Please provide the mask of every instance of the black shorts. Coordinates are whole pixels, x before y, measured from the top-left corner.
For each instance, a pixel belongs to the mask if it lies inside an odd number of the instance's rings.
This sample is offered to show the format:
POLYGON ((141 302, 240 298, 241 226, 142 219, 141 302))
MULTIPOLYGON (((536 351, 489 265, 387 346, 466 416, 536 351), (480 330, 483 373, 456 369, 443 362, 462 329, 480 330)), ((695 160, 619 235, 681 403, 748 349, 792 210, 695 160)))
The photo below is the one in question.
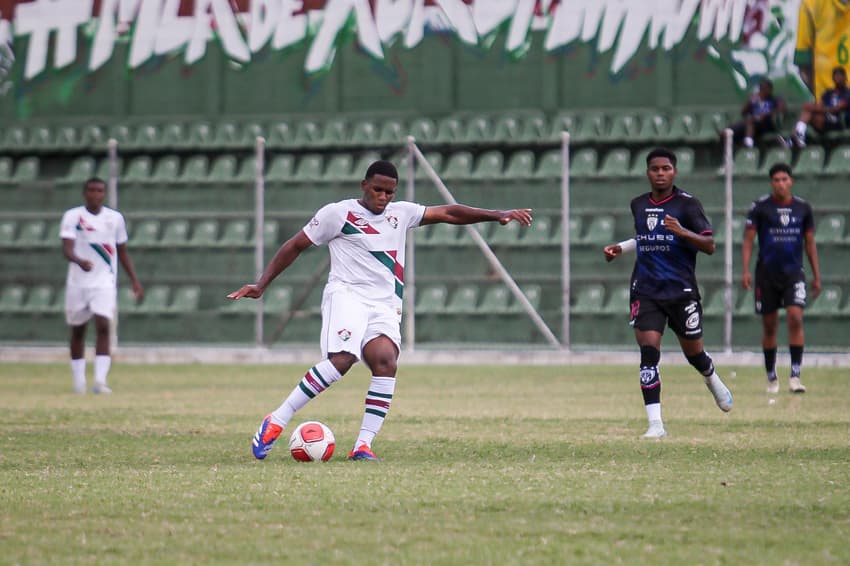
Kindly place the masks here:
MULTIPOLYGON (((754 122, 754 138, 757 139, 766 133, 778 131, 771 115, 761 120, 754 122)), ((744 121, 733 123, 730 127, 733 133, 733 139, 736 143, 740 143, 746 135, 746 122, 744 121)))
POLYGON ((795 276, 777 275, 757 267, 756 272, 754 292, 755 296, 755 314, 771 314, 781 308, 791 306, 806 307, 806 289, 805 276, 802 271, 795 276))
POLYGON ((702 322, 702 307, 700 301, 693 299, 689 299, 678 301, 658 301, 642 297, 632 297, 631 304, 630 325, 639 330, 654 330, 663 334, 666 325, 680 337, 686 339, 700 339, 703 333, 702 322))

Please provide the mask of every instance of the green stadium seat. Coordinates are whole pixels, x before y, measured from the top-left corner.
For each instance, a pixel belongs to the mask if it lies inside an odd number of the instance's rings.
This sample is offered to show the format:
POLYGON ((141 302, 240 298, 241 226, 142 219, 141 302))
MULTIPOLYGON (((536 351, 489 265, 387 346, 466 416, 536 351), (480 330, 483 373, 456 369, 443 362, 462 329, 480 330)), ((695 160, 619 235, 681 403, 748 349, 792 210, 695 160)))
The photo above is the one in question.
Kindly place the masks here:
POLYGON ((215 127, 211 147, 219 149, 235 149, 239 148, 242 142, 238 124, 231 121, 219 122, 215 127))
POLYGON ((23 303, 26 295, 26 288, 21 285, 5 285, 0 293, 0 313, 19 312, 22 308, 23 303))
POLYGON ((291 154, 280 154, 273 157, 267 168, 266 176, 266 180, 275 182, 290 181, 294 179, 295 161, 295 157, 291 154))
POLYGON ((630 290, 627 285, 620 285, 609 292, 609 297, 602 308, 602 312, 606 314, 624 316, 629 312, 630 290))
POLYGON ((323 159, 321 154, 304 154, 298 161, 294 176, 294 181, 305 182, 317 182, 322 180, 323 174, 323 159))
POLYGON ((25 302, 22 306, 22 310, 29 313, 45 313, 51 310, 54 294, 53 288, 49 285, 38 285, 31 288, 28 294, 25 302))
POLYGON ((645 112, 640 117, 640 126, 634 138, 625 140, 631 143, 639 142, 640 143, 654 143, 658 140, 665 140, 669 138, 670 130, 671 125, 667 117, 663 114, 655 112, 645 112))
POLYGON ((601 284, 587 284, 578 288, 575 297, 575 301, 571 308, 571 312, 577 314, 597 314, 603 312, 603 307, 605 300, 605 287, 601 284))
POLYGON ((580 178, 592 177, 596 176, 597 172, 598 155, 595 149, 591 148, 582 148, 571 155, 570 162, 570 176, 580 178))
MULTIPOLYGON (((200 165, 193 173, 199 175, 198 181, 206 181, 214 183, 232 183, 235 179, 237 168, 237 161, 234 155, 227 154, 216 157, 211 166, 208 175, 204 176, 200 165)), ((184 172, 184 176, 190 171, 190 167, 196 158, 204 157, 206 156, 193 156, 186 165, 184 172)))
MULTIPOLYGON (((364 178, 369 166, 374 162, 381 159, 381 155, 375 151, 370 151, 359 156, 351 169, 351 174, 349 179, 359 180, 364 178)), ((396 164, 399 174, 399 184, 406 183, 406 169, 403 164, 397 160, 392 162, 396 164)))
POLYGON ((699 130, 699 121, 696 115, 691 112, 679 110, 675 112, 671 120, 670 128, 667 134, 667 139, 678 142, 690 141, 696 139, 698 128, 699 130))
POLYGON ((448 292, 446 285, 432 285, 425 287, 418 293, 419 299, 416 304, 415 312, 419 314, 425 314, 440 313, 446 311, 446 303, 448 292))
POLYGON ((41 125, 37 125, 32 127, 29 132, 28 141, 26 148, 37 152, 43 152, 52 150, 54 147, 54 141, 53 134, 49 127, 41 125))
POLYGON ((377 142, 379 134, 378 126, 371 120, 358 120, 352 125, 350 137, 348 141, 348 145, 356 147, 369 147, 374 146, 377 142))
POLYGON ((107 132, 102 126, 96 125, 87 125, 89 126, 84 126, 80 132, 80 148, 87 148, 90 150, 103 150, 107 148, 107 142, 109 137, 107 132))
POLYGON ((250 231, 250 224, 249 220, 238 219, 228 221, 223 230, 221 237, 218 242, 219 246, 233 247, 246 246, 249 242, 252 235, 250 231))
POLYGON ((450 246, 459 244, 459 230, 460 226, 451 224, 440 223, 432 226, 427 238, 423 241, 426 245, 441 246, 450 246))
POLYGON ((292 291, 291 287, 285 286, 275 286, 264 293, 264 311, 273 314, 285 313, 291 311, 292 295, 292 291))
POLYGON ((19 151, 28 149, 29 142, 27 132, 25 128, 21 126, 7 126, 3 134, 2 143, 2 149, 19 151))
POLYGON ((60 152, 75 152, 83 149, 78 131, 77 129, 71 126, 60 126, 57 130, 52 143, 53 149, 60 152))
POLYGON ((571 143, 584 143, 602 141, 607 139, 609 130, 608 119, 604 112, 590 111, 581 113, 577 128, 571 134, 571 143))
POLYGON ((257 173, 256 169, 257 161, 256 156, 252 155, 245 158, 240 163, 234 179, 233 180, 240 183, 253 183, 256 179, 257 173))
MULTIPOLYGON (((324 148, 335 147, 341 147, 347 144, 348 140, 348 124, 346 120, 339 118, 332 118, 322 126, 317 125, 321 131, 320 139, 316 140, 311 133, 303 132, 309 142, 304 145, 317 145, 324 148)), ((312 121, 303 122, 304 128, 311 128, 312 121)))
POLYGON ((614 242, 615 220, 612 215, 595 215, 590 222, 587 231, 579 241, 584 244, 605 245, 614 242))
POLYGON ((384 146, 398 146, 405 143, 406 134, 404 124, 399 120, 389 119, 383 121, 380 130, 376 144, 384 146))
POLYGON ((446 310, 451 313, 474 313, 477 309, 480 290, 478 286, 473 284, 465 284, 456 289, 448 301, 446 310))
POLYGON ((734 314, 740 316, 752 316, 755 312, 755 302, 754 293, 750 291, 739 293, 736 287, 733 287, 733 304, 737 303, 734 314))
POLYGON ((819 146, 809 145, 801 150, 793 169, 795 176, 818 175, 822 173, 824 168, 825 154, 823 147, 819 146))
POLYGON ((520 117, 513 115, 504 115, 497 118, 492 128, 491 140, 497 143, 510 144, 519 143, 522 135, 522 123, 520 117))
POLYGON ((535 166, 535 160, 533 152, 529 150, 520 150, 513 153, 510 157, 507 165, 503 174, 505 178, 514 180, 519 179, 528 179, 533 177, 535 166))
POLYGON ((492 235, 487 240, 490 245, 497 246, 513 246, 519 244, 522 233, 522 226, 517 222, 510 222, 503 226, 499 225, 492 231, 492 235))
MULTIPOLYGON (((19 247, 31 247, 43 245, 47 236, 46 231, 46 222, 42 220, 22 221, 17 239, 15 241, 15 245, 19 247)), ((58 238, 58 234, 54 237, 58 238)), ((56 241, 58 245, 58 239, 56 241)))
MULTIPOLYGON (((521 285, 521 290, 529 302, 535 310, 539 310, 542 296, 542 289, 538 284, 521 285)), ((508 308, 508 312, 515 313, 520 313, 524 312, 522 304, 518 301, 515 298, 508 308)))
MULTIPOLYGON (((725 288, 720 287, 706 297, 704 293, 703 308, 703 314, 706 316, 722 316, 726 313, 725 294, 725 288)), ((733 292, 732 304, 735 305, 735 298, 733 292)))
POLYGON ((614 148, 607 153, 603 159, 602 163, 599 170, 598 175, 602 177, 615 178, 625 177, 629 175, 630 167, 630 151, 626 148, 614 148))
POLYGON ((512 296, 510 291, 505 285, 501 285, 493 286, 487 289, 482 296, 480 304, 477 309, 477 312, 483 314, 501 314, 509 312, 509 304, 512 296))
POLYGON ((149 179, 149 183, 161 183, 163 184, 172 183, 178 180, 179 176, 180 160, 176 155, 168 155, 159 158, 155 165, 152 173, 149 179))
POLYGON ((4 219, 0 221, 0 247, 4 247, 14 245, 16 234, 16 220, 4 219))
MULTIPOLYGON (((171 291, 167 285, 153 285, 146 290, 141 304, 130 308, 139 313, 153 315, 158 314, 162 314, 168 311, 169 302, 171 291)), ((134 300, 131 289, 128 289, 130 298, 134 300)), ((129 306, 125 300, 124 308, 129 306)), ((123 307, 119 302, 119 308, 123 307)))
POLYGON ((850 175, 850 145, 842 145, 837 147, 836 147, 830 152, 829 161, 823 171, 826 175, 845 176, 850 175))
POLYGON ((267 140, 267 149, 279 149, 295 147, 295 136, 293 127, 288 122, 280 121, 272 124, 269 129, 269 134, 267 140))
POLYGON ((821 219, 817 224, 816 235, 816 239, 818 243, 842 243, 846 240, 844 236, 846 219, 843 214, 838 213, 836 214, 830 214, 821 219))
POLYGON ((792 160, 792 156, 790 148, 786 147, 771 147, 766 152, 761 166, 758 171, 758 175, 767 179, 769 170, 775 163, 785 163, 790 164, 792 160))
POLYGON ((188 220, 182 219, 172 220, 165 224, 159 244, 163 246, 183 246, 187 244, 189 235, 189 230, 190 226, 188 220))
MULTIPOLYGON (((552 239, 551 230, 552 223, 549 217, 536 217, 530 226, 522 230, 524 234, 519 243, 520 245, 531 246, 538 246, 549 245, 553 243, 552 239)), ((514 221, 509 224, 519 224, 514 221)))
POLYGON ((464 129, 461 121, 453 117, 448 117, 440 120, 437 126, 437 132, 434 140, 436 143, 451 144, 461 144, 464 140, 464 129))
POLYGON ((60 179, 61 184, 82 186, 82 183, 94 176, 97 168, 96 160, 92 157, 84 155, 76 158, 72 163, 68 172, 65 176, 60 179))
POLYGON ((546 150, 537 161, 537 167, 534 173, 535 178, 547 179, 562 178, 562 166, 561 149, 546 150))
MULTIPOLYGON (((180 183, 193 184, 203 183, 209 181, 209 158, 205 155, 193 155, 186 160, 182 171, 178 175, 179 169, 179 159, 175 156, 167 156, 161 159, 157 165, 157 171, 162 170, 163 176, 163 182, 170 182, 179 181, 180 183)), ((235 168, 235 159, 231 159, 230 166, 235 168)), ((223 169, 228 165, 225 162, 223 169)), ((219 172, 224 175, 224 170, 219 172)))
POLYGON ((365 170, 355 173, 353 170, 353 160, 352 155, 348 153, 336 154, 330 157, 327 167, 324 172, 323 177, 323 181, 336 182, 351 181, 365 174, 365 170))
MULTIPOLYGON (((746 223, 744 218, 739 215, 733 215, 732 222, 732 240, 735 244, 742 242, 746 223)), ((712 227, 713 229, 713 236, 717 245, 724 244, 726 240, 725 231, 725 219, 721 216, 712 227)))
POLYGON ((478 145, 492 142, 492 124, 488 118, 481 116, 476 116, 467 120, 464 130, 462 141, 468 144, 478 145))
POLYGON ((241 126, 240 133, 240 147, 245 148, 256 148, 257 138, 266 138, 266 133, 264 128, 260 123, 254 122, 249 122, 241 126))
POLYGON ((633 158, 633 162, 629 172, 629 177, 644 177, 647 171, 646 158, 653 148, 648 147, 636 151, 633 158))
POLYGON ((473 157, 471 153, 467 151, 457 151, 451 154, 445 167, 442 173, 442 177, 453 180, 468 179, 472 177, 472 171, 473 157))
POLYGON ((503 176, 504 159, 501 152, 497 150, 493 150, 485 152, 479 156, 471 176, 476 179, 486 179, 484 180, 501 179, 503 176))
POLYGON ((841 311, 841 306, 843 293, 842 288, 838 285, 825 285, 811 306, 807 307, 805 312, 806 316, 825 317, 829 317, 834 316, 841 311))
POLYGON ((152 159, 146 155, 134 157, 128 164, 127 169, 123 177, 123 181, 130 183, 142 183, 147 182, 152 178, 153 164, 152 159))
POLYGON ((175 150, 180 150, 186 146, 186 130, 184 125, 180 123, 176 123, 172 122, 167 124, 163 127, 161 143, 160 149, 175 150))
POLYGON ((66 291, 64 285, 58 289, 54 296, 52 303, 47 309, 47 312, 60 313, 64 312, 65 306, 65 297, 66 291))
POLYGON ((207 247, 216 245, 218 237, 218 224, 217 220, 204 220, 195 224, 190 237, 188 244, 192 246, 207 247))
POLYGON ((0 156, 0 184, 5 184, 9 183, 13 175, 14 163, 11 157, 0 156))
POLYGON ((561 113, 556 115, 552 122, 551 127, 546 137, 546 141, 550 143, 561 143, 561 136, 562 132, 569 132, 571 135, 571 141, 576 142, 573 138, 577 132, 579 120, 575 114, 571 113, 561 113))
MULTIPOLYGON (((681 175, 689 175, 693 172, 695 165, 695 153, 692 147, 682 146, 674 149, 674 152, 677 158, 677 172, 681 175)), ((645 161, 645 155, 644 158, 644 171, 646 166, 645 161)))
MULTIPOLYGON (((97 167, 96 176, 108 182, 111 176, 111 169, 112 165, 110 159, 106 157, 106 159, 101 160, 97 167)), ((115 169, 117 177, 120 178, 123 170, 123 158, 117 157, 115 161, 115 169)))
POLYGON ((201 291, 200 286, 196 285, 184 285, 175 289, 173 295, 172 300, 167 309, 167 313, 191 313, 197 311, 199 306, 201 291))
POLYGON ((214 147, 214 137, 213 128, 211 124, 207 122, 194 122, 189 127, 182 142, 178 148, 193 151, 202 151, 214 147))
POLYGON ((702 142, 715 140, 719 140, 719 133, 728 126, 729 120, 724 112, 720 111, 707 111, 700 114, 699 119, 699 126, 697 130, 690 138, 686 138, 686 141, 698 141, 702 142))
POLYGON ((636 113, 628 112, 615 114, 611 122, 611 127, 604 139, 609 142, 620 143, 627 143, 636 141, 641 128, 641 116, 636 113))
POLYGON ((523 118, 522 123, 522 128, 517 138, 512 142, 524 145, 547 143, 550 133, 550 125, 544 115, 531 115, 523 118))
POLYGON ((298 147, 302 147, 306 148, 313 147, 321 147, 323 143, 322 129, 318 123, 312 120, 303 120, 296 125, 294 135, 294 144, 298 147))
POLYGON ((740 177, 753 177, 759 175, 759 170, 760 156, 758 148, 739 148, 735 153, 734 157, 733 170, 735 176, 740 177))
MULTIPOLYGON (((118 288, 117 299, 118 313, 128 314, 138 311, 139 306, 131 286, 121 286, 118 288)), ((150 293, 150 290, 146 290, 146 295, 150 293)))
POLYGON ((132 147, 132 132, 129 126, 125 124, 115 124, 110 127, 107 139, 113 139, 117 141, 119 152, 132 147))
POLYGON ((153 124, 141 124, 136 129, 131 139, 127 140, 124 146, 130 149, 146 151, 161 150, 164 145, 162 132, 158 126, 153 124))
POLYGON ((30 156, 19 160, 16 167, 12 180, 15 183, 29 183, 37 180, 39 172, 39 162, 38 157, 30 156))
MULTIPOLYGON (((276 220, 270 220, 266 219, 263 225, 263 231, 264 245, 267 247, 278 247, 280 243, 279 238, 279 222, 276 220)), ((252 242, 254 239, 252 236, 252 242)))
POLYGON ((160 225, 160 221, 155 219, 145 219, 136 223, 132 232, 132 238, 130 243, 134 246, 152 246, 158 244, 160 225))
MULTIPOLYGON (((440 175, 444 169, 443 164, 444 159, 442 154, 437 152, 425 152, 425 158, 435 171, 440 175)), ((415 179, 424 179, 428 178, 425 168, 417 162, 415 174, 415 179)))
MULTIPOLYGON (((464 246, 472 246, 476 245, 467 226, 462 225, 458 227, 459 236, 458 243, 464 246)), ((477 223, 469 226, 472 230, 474 230, 486 241, 488 240, 492 224, 493 223, 477 223)), ((506 227, 499 225, 499 230, 506 227)))
POLYGON ((419 118, 412 121, 409 128, 410 135, 414 137, 417 143, 422 144, 429 143, 437 139, 437 127, 434 121, 428 118, 419 118))

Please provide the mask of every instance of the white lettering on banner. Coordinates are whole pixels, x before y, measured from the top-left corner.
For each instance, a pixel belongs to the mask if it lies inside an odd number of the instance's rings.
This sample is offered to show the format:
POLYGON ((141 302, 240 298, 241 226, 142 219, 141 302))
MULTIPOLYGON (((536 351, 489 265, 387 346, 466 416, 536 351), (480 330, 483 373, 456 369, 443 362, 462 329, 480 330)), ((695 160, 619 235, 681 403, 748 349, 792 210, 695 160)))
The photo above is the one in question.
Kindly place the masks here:
MULTIPOLYGON (((740 40, 749 10, 757 3, 766 15, 768 2, 787 16, 795 9, 795 0, 512 0, 479 0, 469 3, 462 0, 436 0, 426 8, 424 0, 327 0, 322 9, 305 10, 304 0, 249 0, 246 13, 235 14, 232 0, 194 0, 192 16, 180 16, 181 0, 101 0, 87 68, 94 71, 111 59, 117 35, 132 29, 128 66, 134 69, 156 56, 183 50, 187 65, 204 58, 208 42, 217 38, 227 56, 244 64, 270 43, 273 50, 280 50, 306 40, 310 42, 303 69, 311 74, 330 68, 342 34, 353 21, 358 43, 370 56, 383 60, 385 48, 401 37, 405 48, 413 48, 423 41, 426 30, 452 33, 463 43, 489 48, 497 30, 508 28, 504 49, 514 57, 523 57, 530 45, 529 30, 544 31, 543 44, 545 51, 559 50, 576 42, 593 43, 597 53, 612 52, 610 72, 620 72, 646 41, 648 47, 669 50, 682 41, 691 27, 695 25, 698 40, 740 40)), ((28 38, 27 53, 18 59, 25 64, 24 76, 28 81, 46 70, 50 38, 55 35, 54 68, 62 68, 77 59, 77 28, 92 20, 94 0, 34 0, 16 3, 10 34, 28 38)), ((748 45, 732 54, 739 65, 764 72, 764 66, 773 64, 748 45)), ((782 31, 782 49, 771 43, 772 53, 793 54, 793 32, 782 31)), ((754 31, 758 46, 766 42, 764 34, 771 23, 766 16, 757 19, 762 28, 754 31)), ((784 71, 790 70, 790 58, 784 55, 780 60, 784 71)), ((746 40, 754 35, 748 27, 746 40)))

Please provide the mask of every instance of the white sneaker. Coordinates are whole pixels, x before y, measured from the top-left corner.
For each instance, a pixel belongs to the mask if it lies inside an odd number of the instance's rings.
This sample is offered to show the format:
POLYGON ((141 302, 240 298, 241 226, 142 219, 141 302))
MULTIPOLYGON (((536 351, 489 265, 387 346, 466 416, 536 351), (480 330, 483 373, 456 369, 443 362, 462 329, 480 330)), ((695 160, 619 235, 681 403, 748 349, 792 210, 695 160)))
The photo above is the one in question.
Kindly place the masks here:
POLYGON ((731 393, 716 373, 715 373, 710 376, 704 376, 704 382, 713 395, 717 405, 722 411, 729 412, 732 408, 733 402, 733 398, 731 393))
POLYGON ((75 383, 73 388, 73 392, 76 394, 85 394, 86 392, 86 386, 85 382, 81 383, 75 383))
POLYGON ((659 420, 655 421, 650 421, 648 430, 642 435, 642 438, 657 439, 662 438, 667 436, 666 430, 664 429, 663 422, 659 420))
POLYGON ((792 393, 806 393, 806 388, 801 382, 799 377, 791 377, 789 381, 789 388, 792 393))
POLYGON ((95 394, 105 394, 107 395, 112 393, 112 390, 105 384, 99 384, 95 383, 93 387, 92 392, 95 394))
POLYGON ((768 394, 779 394, 779 382, 777 378, 772 380, 768 380, 767 386, 766 390, 768 394))

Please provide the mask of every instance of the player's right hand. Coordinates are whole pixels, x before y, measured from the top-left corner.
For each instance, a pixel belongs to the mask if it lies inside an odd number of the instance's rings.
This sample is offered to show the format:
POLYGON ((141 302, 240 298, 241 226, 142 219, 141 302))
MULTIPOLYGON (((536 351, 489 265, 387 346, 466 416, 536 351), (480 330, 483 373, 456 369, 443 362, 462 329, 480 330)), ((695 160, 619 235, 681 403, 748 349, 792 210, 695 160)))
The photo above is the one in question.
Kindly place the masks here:
POLYGON ((93 266, 92 262, 87 260, 80 260, 78 263, 79 267, 84 271, 87 272, 91 271, 91 270, 93 266))
POLYGON ((614 259, 622 253, 622 247, 618 244, 607 245, 603 250, 606 261, 609 262, 613 261, 614 259))
POLYGON ((227 299, 238 300, 244 297, 256 299, 262 297, 264 291, 254 284, 248 284, 233 292, 227 295, 227 299))
POLYGON ((741 283, 743 289, 749 290, 752 286, 752 277, 750 273, 749 272, 745 272, 742 276, 741 283))

